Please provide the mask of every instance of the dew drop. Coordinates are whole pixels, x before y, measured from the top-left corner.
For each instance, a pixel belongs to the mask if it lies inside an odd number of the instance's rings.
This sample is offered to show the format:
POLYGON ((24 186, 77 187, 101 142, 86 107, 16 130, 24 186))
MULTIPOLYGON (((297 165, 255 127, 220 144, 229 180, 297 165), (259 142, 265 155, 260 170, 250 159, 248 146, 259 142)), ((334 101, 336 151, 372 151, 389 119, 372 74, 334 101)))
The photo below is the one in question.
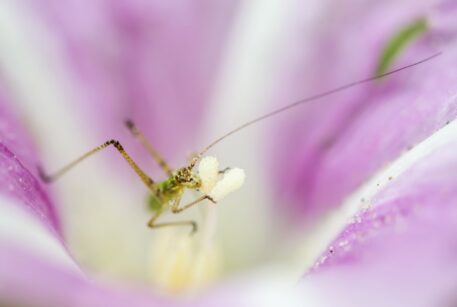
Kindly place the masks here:
POLYGON ((338 243, 339 247, 343 247, 347 245, 348 243, 348 241, 346 240, 342 240, 344 241, 341 241, 338 243))

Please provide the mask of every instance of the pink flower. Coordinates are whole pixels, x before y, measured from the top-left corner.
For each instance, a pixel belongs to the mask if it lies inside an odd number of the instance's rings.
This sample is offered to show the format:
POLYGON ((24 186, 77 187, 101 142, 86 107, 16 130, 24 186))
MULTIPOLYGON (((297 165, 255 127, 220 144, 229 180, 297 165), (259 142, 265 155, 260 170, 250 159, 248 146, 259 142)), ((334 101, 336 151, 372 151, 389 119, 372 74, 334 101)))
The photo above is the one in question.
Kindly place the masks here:
POLYGON ((295 3, 291 1, 235 3, 229 1, 167 2, 98 0, 89 2, 43 0, 34 2, 5 0, 0 6, 0 165, 0 304, 36 306, 270 306, 406 306, 438 306, 455 304, 455 225, 454 195, 457 77, 455 66, 455 6, 452 1, 356 1, 295 3), (53 171, 81 153, 115 137, 155 180, 165 178, 122 123, 131 117, 173 167, 186 164, 186 155, 229 129, 276 106, 428 57, 437 51, 444 52, 440 57, 404 72, 303 106, 281 116, 282 121, 242 132, 219 144, 213 151, 222 163, 238 165, 246 169, 248 181, 241 192, 216 205, 204 204, 187 215, 198 220, 201 231, 189 238, 188 229, 148 230, 144 187, 114 151, 107 150, 83 163, 51 187, 38 180, 36 164, 53 171), (255 140, 267 141, 273 147, 261 146, 255 140))

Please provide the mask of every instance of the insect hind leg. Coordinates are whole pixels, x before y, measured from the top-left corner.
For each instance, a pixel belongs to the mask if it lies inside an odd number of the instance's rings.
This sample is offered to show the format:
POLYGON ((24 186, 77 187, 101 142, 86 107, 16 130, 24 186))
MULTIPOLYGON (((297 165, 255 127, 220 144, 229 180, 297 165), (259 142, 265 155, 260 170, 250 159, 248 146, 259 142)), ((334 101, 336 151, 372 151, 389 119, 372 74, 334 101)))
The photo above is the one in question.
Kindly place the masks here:
POLYGON ((54 181, 58 179, 63 175, 72 169, 80 163, 86 159, 90 157, 111 145, 119 152, 124 159, 136 173, 147 187, 153 192, 155 192, 155 186, 154 182, 136 163, 125 150, 121 144, 116 140, 112 139, 105 142, 99 146, 87 152, 81 156, 77 159, 71 162, 56 172, 50 175, 46 174, 40 166, 38 166, 38 171, 40 176, 43 181, 49 183, 54 181))
POLYGON ((173 171, 168 164, 146 138, 136 126, 132 120, 128 119, 124 121, 126 126, 127 127, 134 137, 138 139, 138 140, 148 152, 166 174, 167 176, 171 176, 173 171))

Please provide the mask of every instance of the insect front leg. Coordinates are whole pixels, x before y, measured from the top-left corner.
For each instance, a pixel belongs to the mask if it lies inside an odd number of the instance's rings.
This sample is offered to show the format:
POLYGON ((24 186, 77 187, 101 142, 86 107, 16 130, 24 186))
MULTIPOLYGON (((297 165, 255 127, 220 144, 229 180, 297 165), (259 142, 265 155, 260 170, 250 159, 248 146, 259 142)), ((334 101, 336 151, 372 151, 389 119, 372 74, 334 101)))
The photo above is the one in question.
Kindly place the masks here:
POLYGON ((191 234, 192 235, 196 233, 198 229, 197 224, 195 221, 191 220, 187 220, 185 221, 167 222, 155 224, 153 223, 148 223, 148 227, 153 228, 157 228, 175 226, 191 226, 192 228, 190 235, 191 234))
POLYGON ((217 202, 208 195, 204 195, 200 197, 186 205, 180 208, 179 205, 179 201, 178 203, 174 203, 171 210, 173 211, 171 212, 176 214, 181 212, 197 204, 206 199, 210 201, 215 204, 217 202))
POLYGON ((161 212, 159 212, 153 216, 149 221, 147 224, 147 226, 154 229, 154 228, 158 228, 176 226, 190 226, 192 229, 190 234, 192 235, 193 234, 197 232, 198 227, 196 222, 192 220, 181 221, 167 222, 159 223, 155 223, 158 217, 160 216, 161 212))
POLYGON ((220 174, 224 174, 232 168, 230 167, 226 167, 225 169, 221 170, 220 169, 218 173, 220 174))

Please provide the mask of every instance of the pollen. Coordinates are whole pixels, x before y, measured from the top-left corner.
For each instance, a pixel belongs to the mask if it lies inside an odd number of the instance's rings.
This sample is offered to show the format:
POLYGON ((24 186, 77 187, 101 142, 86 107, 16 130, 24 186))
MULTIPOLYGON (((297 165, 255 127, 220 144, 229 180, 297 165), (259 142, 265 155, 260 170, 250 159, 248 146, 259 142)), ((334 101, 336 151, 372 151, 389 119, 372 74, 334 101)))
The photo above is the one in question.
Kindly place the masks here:
POLYGON ((198 172, 202 182, 201 188, 200 188, 202 192, 207 194, 213 189, 216 184, 218 180, 219 164, 216 158, 211 156, 207 156, 202 159, 199 165, 198 172))
POLYGON ((207 156, 202 159, 199 166, 199 175, 202 181, 201 192, 202 192, 210 196, 213 200, 218 201, 222 199, 242 186, 245 179, 245 174, 244 170, 237 168, 229 169, 220 179, 219 170, 219 164, 216 158, 211 156, 207 156))
POLYGON ((240 188, 243 184, 245 179, 245 171, 239 168, 235 168, 229 170, 223 177, 214 187, 209 194, 215 201, 219 201, 225 197, 229 194, 240 188))

